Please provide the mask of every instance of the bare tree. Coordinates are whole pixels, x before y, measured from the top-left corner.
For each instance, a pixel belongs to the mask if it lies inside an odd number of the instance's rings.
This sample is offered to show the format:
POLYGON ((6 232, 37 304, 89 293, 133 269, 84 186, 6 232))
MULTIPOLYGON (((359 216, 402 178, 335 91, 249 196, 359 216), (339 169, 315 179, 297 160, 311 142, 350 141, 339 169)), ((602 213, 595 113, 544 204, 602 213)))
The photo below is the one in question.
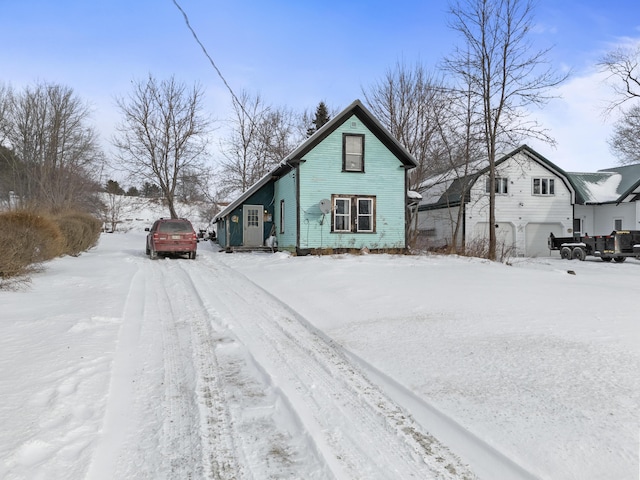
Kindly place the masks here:
POLYGON ((598 64, 603 71, 609 73, 614 81, 613 87, 617 97, 612 104, 610 108, 616 108, 628 100, 640 98, 640 42, 633 47, 621 47, 608 53, 602 58, 598 64))
POLYGON ((417 160, 419 166, 411 172, 410 188, 417 189, 426 179, 442 169, 441 156, 441 145, 438 137, 438 133, 450 104, 452 92, 446 88, 442 81, 419 64, 412 68, 398 62, 395 67, 387 71, 383 79, 363 92, 366 101, 373 114, 385 125, 390 132, 417 160))
POLYGON ((78 208, 86 203, 97 187, 93 179, 97 174, 97 168, 103 160, 103 155, 98 145, 97 134, 89 124, 90 108, 76 96, 71 88, 55 84, 41 83, 17 93, 5 90, 2 111, 3 135, 0 139, 12 153, 4 158, 12 175, 7 181, 21 206, 35 206, 56 212, 73 207, 78 208))
POLYGON ((489 238, 488 259, 496 259, 495 203, 495 164, 500 142, 509 143, 519 140, 522 136, 535 137, 553 144, 553 141, 538 123, 528 119, 527 107, 544 105, 551 97, 549 93, 550 89, 560 84, 567 77, 557 75, 546 64, 545 57, 548 50, 534 51, 528 38, 533 25, 533 3, 528 0, 456 0, 450 8, 451 27, 461 35, 465 47, 455 49, 453 53, 445 62, 446 69, 472 87, 470 91, 482 101, 481 107, 485 152, 489 162, 490 197, 489 202, 489 238))
POLYGON ((124 118, 117 128, 118 133, 112 141, 118 152, 118 159, 129 174, 139 180, 140 178, 159 185, 172 218, 177 218, 175 205, 176 197, 176 189, 183 174, 196 175, 207 175, 205 160, 211 121, 202 111, 203 91, 197 84, 190 88, 183 83, 177 82, 174 77, 159 82, 151 75, 144 81, 135 81, 133 91, 128 98, 116 98, 117 105, 124 118))
POLYGON ((222 151, 224 158, 220 164, 221 170, 219 177, 221 184, 220 192, 223 197, 243 192, 274 168, 293 148, 298 137, 295 131, 295 114, 285 109, 278 109, 266 105, 260 94, 252 95, 244 91, 233 102, 235 116, 232 121, 232 128, 229 137, 222 143, 222 151))
POLYGON ((640 97, 640 41, 633 47, 622 47, 606 54, 601 60, 599 65, 602 70, 610 74, 610 78, 614 81, 613 86, 616 97, 605 109, 608 114, 619 107, 622 111, 622 116, 614 126, 614 131, 609 140, 610 148, 623 164, 640 163, 640 105, 638 101, 640 97), (630 101, 635 101, 628 109, 621 108, 630 101))
POLYGON ((640 104, 636 104, 625 110, 622 118, 616 122, 612 136, 607 140, 612 151, 618 158, 622 164, 631 164, 640 163, 640 104))

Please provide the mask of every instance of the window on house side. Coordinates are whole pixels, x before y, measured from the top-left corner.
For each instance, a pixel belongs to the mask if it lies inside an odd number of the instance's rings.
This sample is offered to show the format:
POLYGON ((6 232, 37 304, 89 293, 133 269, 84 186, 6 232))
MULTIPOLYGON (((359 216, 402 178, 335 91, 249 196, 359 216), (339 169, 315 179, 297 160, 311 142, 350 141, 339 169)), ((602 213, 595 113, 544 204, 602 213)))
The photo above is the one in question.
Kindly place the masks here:
POLYGON ((541 195, 548 196, 555 195, 555 184, 554 179, 550 178, 533 178, 533 195, 541 195))
POLYGON ((343 134, 343 171, 354 172, 364 172, 364 135, 360 134, 357 135, 353 134, 343 134))
POLYGON ((339 232, 347 232, 351 231, 351 210, 350 206, 351 202, 349 198, 334 198, 334 231, 339 232))
POLYGON ((622 226, 623 220, 621 219, 614 219, 614 229, 615 231, 619 231, 623 229, 623 224, 622 226))
MULTIPOLYGON (((495 194, 508 194, 508 178, 504 177, 495 177, 495 194)), ((490 179, 491 178, 487 177, 486 182, 485 192, 490 194, 490 179)))
POLYGON ((376 231, 375 213, 376 207, 375 196, 366 197, 362 197, 354 195, 341 195, 339 196, 333 196, 332 228, 332 232, 337 233, 372 233, 376 231))
POLYGON ((285 201, 281 199, 280 204, 280 234, 284 234, 285 232, 285 225, 284 221, 285 215, 285 201))
POLYGON ((357 198, 357 216, 356 231, 361 232, 373 232, 373 200, 370 198, 357 198))

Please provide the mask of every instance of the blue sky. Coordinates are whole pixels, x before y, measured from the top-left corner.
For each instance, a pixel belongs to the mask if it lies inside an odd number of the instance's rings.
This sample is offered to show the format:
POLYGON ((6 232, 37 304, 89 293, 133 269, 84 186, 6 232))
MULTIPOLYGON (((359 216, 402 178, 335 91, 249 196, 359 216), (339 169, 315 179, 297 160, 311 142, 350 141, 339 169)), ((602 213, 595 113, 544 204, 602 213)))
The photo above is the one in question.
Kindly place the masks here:
MULTIPOLYGON (((300 111, 313 110, 321 99, 334 108, 342 108, 362 96, 362 90, 380 80, 399 60, 409 64, 419 62, 433 69, 459 39, 448 27, 447 0, 345 1, 247 1, 177 0, 190 18, 191 24, 235 92, 259 92, 267 103, 300 111)), ((188 84, 199 82, 205 89, 209 114, 221 120, 229 116, 230 95, 193 38, 173 0, 0 0, 0 82, 19 88, 40 81, 60 83, 70 87, 93 106, 96 124, 106 144, 118 119, 113 97, 128 95, 132 79, 142 79, 149 73, 161 79, 172 75, 188 84)), ((566 170, 592 170, 616 164, 605 143, 614 117, 601 118, 602 106, 610 92, 596 73, 595 63, 603 52, 624 41, 640 41, 640 3, 636 0, 583 1, 565 0, 538 0, 536 11, 536 33, 532 38, 538 48, 553 46, 549 59, 557 70, 572 69, 572 77, 558 92, 562 97, 537 114, 558 141, 557 149, 531 142, 532 146, 566 170)))

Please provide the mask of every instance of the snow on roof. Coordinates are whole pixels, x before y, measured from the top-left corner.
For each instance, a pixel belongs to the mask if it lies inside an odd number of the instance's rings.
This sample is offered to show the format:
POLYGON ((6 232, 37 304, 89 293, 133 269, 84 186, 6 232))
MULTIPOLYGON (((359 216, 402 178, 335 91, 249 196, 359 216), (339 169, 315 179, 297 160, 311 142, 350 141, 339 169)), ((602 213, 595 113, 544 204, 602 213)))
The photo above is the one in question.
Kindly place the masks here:
POLYGON ((619 187, 623 178, 619 173, 609 172, 597 172, 595 173, 569 173, 570 177, 574 185, 582 198, 583 203, 604 203, 616 201, 620 196, 619 187))

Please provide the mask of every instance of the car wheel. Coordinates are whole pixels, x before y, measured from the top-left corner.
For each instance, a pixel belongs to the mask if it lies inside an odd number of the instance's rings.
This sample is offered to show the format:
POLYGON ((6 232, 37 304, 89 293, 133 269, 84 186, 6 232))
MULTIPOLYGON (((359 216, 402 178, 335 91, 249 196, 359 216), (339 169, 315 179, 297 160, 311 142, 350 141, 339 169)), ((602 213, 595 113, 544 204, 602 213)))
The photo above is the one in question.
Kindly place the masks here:
POLYGON ((150 250, 150 257, 152 260, 156 260, 158 257, 157 251, 153 250, 150 250))
POLYGON ((191 251, 193 252, 189 252, 189 259, 195 259, 196 257, 196 251, 191 251))

